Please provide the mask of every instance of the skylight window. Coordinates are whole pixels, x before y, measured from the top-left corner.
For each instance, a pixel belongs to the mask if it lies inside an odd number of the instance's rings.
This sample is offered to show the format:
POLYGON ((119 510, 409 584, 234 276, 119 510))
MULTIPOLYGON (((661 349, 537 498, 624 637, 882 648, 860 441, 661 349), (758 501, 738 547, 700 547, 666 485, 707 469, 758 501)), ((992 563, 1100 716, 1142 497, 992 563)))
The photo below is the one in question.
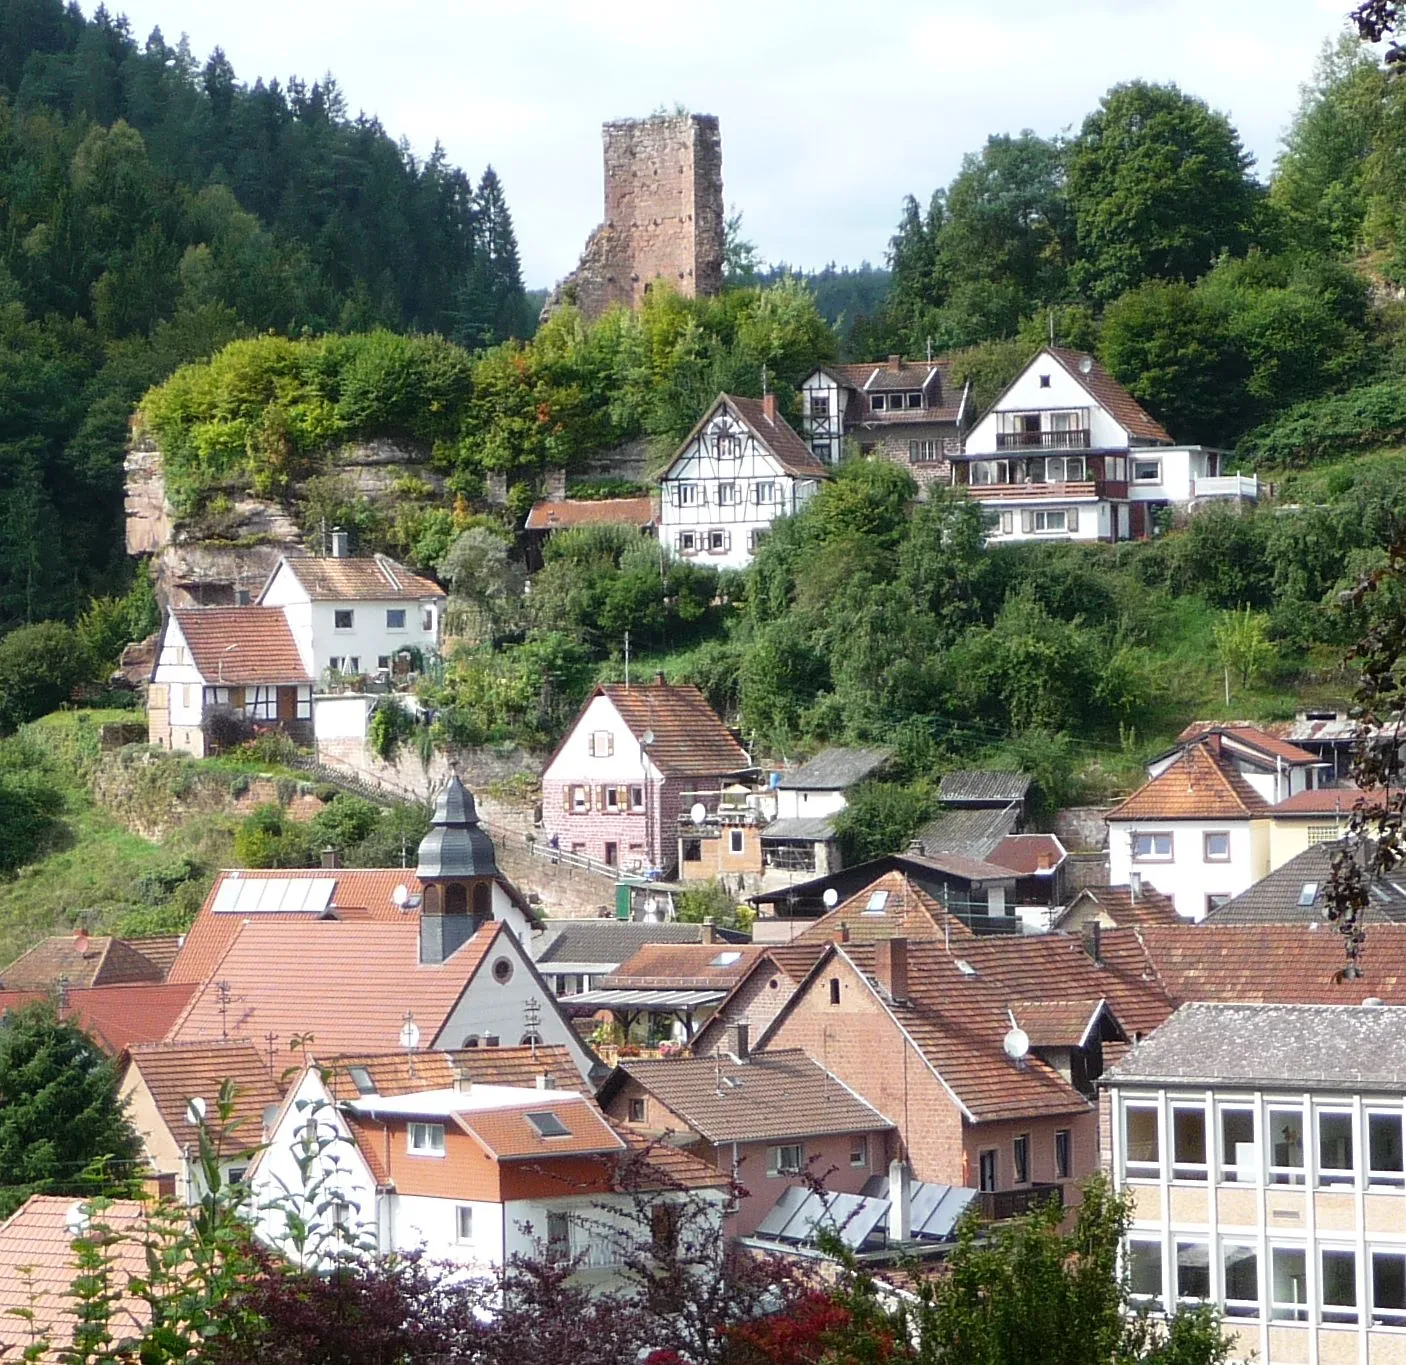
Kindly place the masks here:
POLYGON ((871 894, 863 913, 874 915, 881 915, 885 913, 889 892, 885 890, 877 890, 871 894))
POLYGON ((954 959, 954 964, 961 973, 966 976, 975 976, 977 973, 975 968, 968 962, 964 959, 954 959))
POLYGON ((1302 885, 1297 904, 1301 907, 1311 907, 1315 902, 1319 887, 1319 882, 1307 882, 1302 885))
POLYGON ((738 951, 725 951, 720 953, 711 961, 710 966, 715 967, 727 967, 736 964, 741 958, 742 954, 738 951))
POLYGON ((526 1118, 541 1138, 558 1138, 571 1136, 571 1131, 553 1111, 535 1111, 526 1113, 526 1118))
POLYGON ((368 1069, 363 1066, 353 1066, 348 1069, 348 1075, 360 1095, 377 1094, 377 1087, 368 1069))

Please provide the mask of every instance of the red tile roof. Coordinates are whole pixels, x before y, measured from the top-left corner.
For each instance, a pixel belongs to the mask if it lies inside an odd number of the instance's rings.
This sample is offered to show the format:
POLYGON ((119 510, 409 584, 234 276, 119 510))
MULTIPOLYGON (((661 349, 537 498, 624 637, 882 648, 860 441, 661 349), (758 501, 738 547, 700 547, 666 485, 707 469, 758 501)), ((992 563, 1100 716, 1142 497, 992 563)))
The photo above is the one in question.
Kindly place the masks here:
POLYGON ((1078 891, 1055 923, 1054 928, 1061 928, 1072 920, 1074 912, 1087 900, 1101 912, 1099 919, 1117 927, 1148 924, 1182 924, 1186 922, 1176 911, 1172 899, 1144 882, 1135 901, 1128 885, 1113 886, 1109 885, 1087 886, 1078 891))
POLYGON ((652 762, 667 776, 720 776, 746 771, 753 766, 750 757, 708 704, 697 687, 656 682, 648 684, 608 684, 597 689, 597 695, 607 696, 637 740, 652 732, 654 739, 648 750, 652 762))
POLYGON ((141 1076, 177 1146, 198 1148, 199 1130, 189 1120, 189 1101, 197 1096, 206 1100, 207 1123, 214 1131, 220 1127, 219 1102, 223 1084, 233 1082, 235 1089, 229 1136, 235 1146, 256 1147, 262 1140, 262 1120, 267 1106, 280 1104, 283 1094, 275 1080, 267 1052, 245 1039, 139 1045, 131 1049, 129 1066, 141 1076))
POLYGON ((119 938, 104 935, 92 936, 75 934, 50 936, 36 945, 0 972, 0 986, 7 990, 45 990, 57 986, 62 978, 72 988, 140 982, 160 982, 163 978, 162 968, 119 938))
POLYGON ((1059 839, 1051 834, 1034 833, 1007 835, 988 856, 987 861, 1009 869, 1023 877, 1053 872, 1064 862, 1068 855, 1059 839))
MULTIPOLYGON (((63 1018, 74 1022, 108 1052, 115 1055, 137 1044, 156 1042, 164 1038, 191 999, 195 989, 191 984, 138 983, 74 989, 68 993, 68 1005, 62 1012, 63 1018)), ((54 997, 44 992, 0 991, 0 1019, 8 1012, 54 997)))
POLYGON ((503 926, 500 921, 483 927, 443 964, 420 964, 418 918, 409 914, 397 922, 340 922, 267 923, 260 919, 246 922, 170 1034, 173 1041, 276 1034, 281 1049, 295 1036, 312 1034, 314 1047, 326 1054, 396 1047, 407 1012, 413 1013, 424 1046, 430 1048, 503 926))
POLYGON ((652 498, 646 497, 593 500, 579 499, 549 500, 536 503, 531 509, 525 523, 525 531, 545 531, 595 525, 621 525, 629 527, 644 528, 653 525, 656 519, 652 498))
MULTIPOLYGON (((753 433, 786 473, 798 478, 827 478, 830 472, 779 413, 774 420, 767 415, 763 401, 723 394, 719 400, 732 408, 735 414, 753 433)), ((713 415, 711 410, 704 422, 713 415)))
POLYGON ((1047 347, 1046 351, 1126 430, 1131 439, 1169 445, 1173 443, 1173 438, 1093 356, 1060 347, 1047 347))
POLYGON ((1067 1048, 1083 1046, 1098 1015, 1106 1007, 1103 998, 1077 1000, 1014 1000, 1009 1003, 1010 1012, 1035 1048, 1067 1048))
POLYGON ((1380 809, 1385 801, 1380 791, 1369 792, 1355 786, 1307 789, 1271 806, 1270 814, 1274 816, 1337 814, 1349 817, 1358 807, 1380 809))
POLYGON ((253 606, 235 607, 201 607, 174 610, 171 614, 188 646, 194 666, 208 685, 230 684, 287 685, 311 682, 284 614, 280 608, 253 606))
POLYGON ((632 957, 598 982, 598 988, 641 990, 729 990, 749 971, 756 959, 767 951, 762 946, 747 944, 655 944, 646 944, 632 957))
POLYGON ((128 946, 156 965, 161 974, 161 980, 166 978, 184 939, 184 934, 169 934, 144 936, 124 940, 128 946))
POLYGON ((377 554, 372 556, 339 558, 303 556, 287 556, 282 562, 291 571, 313 600, 372 601, 405 598, 419 599, 445 596, 445 590, 432 580, 417 574, 385 555, 377 554))
POLYGON ((337 1100, 355 1099, 359 1093, 348 1073, 353 1066, 366 1068, 379 1095, 396 1096, 425 1090, 453 1088, 459 1076, 472 1083, 534 1088, 540 1075, 550 1074, 559 1090, 579 1091, 584 1081, 565 1046, 541 1045, 441 1050, 350 1053, 317 1057, 317 1064, 325 1072, 328 1089, 337 1100))
POLYGON ((833 910, 817 919, 791 941, 801 945, 820 945, 835 940, 846 930, 850 942, 867 942, 886 938, 903 937, 912 940, 965 940, 972 937, 971 931, 961 920, 947 913, 937 901, 900 870, 893 870, 876 879, 833 910), (867 909, 882 893, 883 907, 876 911, 867 909))
POLYGON ((1178 743, 1184 743, 1210 733, 1219 733, 1233 741, 1253 747, 1271 757, 1277 757, 1292 765, 1314 765, 1322 761, 1319 757, 1250 722, 1244 721, 1199 721, 1188 724, 1178 737, 1178 743))
POLYGON ((1105 815, 1107 821, 1202 819, 1245 819, 1268 812, 1269 804, 1232 765, 1213 750, 1214 736, 1206 742, 1194 744, 1182 751, 1163 772, 1105 815))

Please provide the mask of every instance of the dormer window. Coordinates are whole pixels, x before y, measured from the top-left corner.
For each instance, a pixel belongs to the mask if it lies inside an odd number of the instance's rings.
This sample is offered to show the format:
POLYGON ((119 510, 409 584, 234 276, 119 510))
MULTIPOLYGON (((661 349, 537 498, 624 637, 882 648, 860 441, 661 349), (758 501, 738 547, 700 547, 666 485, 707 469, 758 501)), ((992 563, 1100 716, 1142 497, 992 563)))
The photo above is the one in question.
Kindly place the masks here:
POLYGON ((886 410, 887 402, 887 396, 882 393, 877 393, 870 396, 870 400, 871 410, 875 412, 881 412, 886 410))
POLYGON ((812 418, 828 417, 829 413, 829 395, 812 395, 809 400, 809 413, 812 418))
POLYGON ((911 391, 906 394, 906 405, 908 409, 920 409, 924 406, 923 395, 921 391, 911 391))

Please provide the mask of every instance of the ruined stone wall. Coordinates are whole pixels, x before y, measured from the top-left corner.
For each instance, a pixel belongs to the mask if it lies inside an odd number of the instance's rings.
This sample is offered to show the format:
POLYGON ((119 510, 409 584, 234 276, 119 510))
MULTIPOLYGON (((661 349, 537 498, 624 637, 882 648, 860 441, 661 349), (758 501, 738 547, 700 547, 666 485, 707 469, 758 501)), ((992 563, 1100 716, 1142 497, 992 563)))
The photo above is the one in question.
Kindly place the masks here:
POLYGON ((563 302, 574 302, 588 319, 598 317, 616 304, 637 309, 656 281, 666 282, 685 298, 718 294, 722 283, 725 219, 722 190, 721 141, 717 117, 705 115, 679 115, 610 122, 604 125, 605 221, 591 234, 578 267, 550 296, 543 317, 563 302))

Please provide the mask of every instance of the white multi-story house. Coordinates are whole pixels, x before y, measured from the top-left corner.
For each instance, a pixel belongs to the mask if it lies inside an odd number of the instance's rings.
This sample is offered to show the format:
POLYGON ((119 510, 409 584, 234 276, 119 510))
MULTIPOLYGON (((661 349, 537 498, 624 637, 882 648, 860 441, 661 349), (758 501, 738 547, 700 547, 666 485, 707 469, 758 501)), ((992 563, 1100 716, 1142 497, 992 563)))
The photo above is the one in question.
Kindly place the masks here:
POLYGON ((829 470, 779 414, 774 393, 758 400, 721 394, 680 447, 661 477, 660 538, 671 553, 723 568, 744 568, 776 518, 796 512, 816 492, 829 470))
POLYGON ((1250 723, 1236 722, 1194 722, 1179 735, 1176 745, 1150 761, 1146 769, 1149 778, 1158 777, 1188 745, 1202 743, 1207 735, 1218 735, 1220 756, 1233 766, 1268 803, 1276 804, 1315 786, 1319 777, 1327 777, 1332 766, 1313 754, 1250 723))
POLYGON ((1234 1360, 1255 1359, 1267 1365, 1392 1365, 1406 1358, 1406 1091, 1400 1060, 1406 1053, 1406 1010, 1368 999, 1360 1005, 1185 1005, 1103 1076, 1113 1181, 1133 1199, 1124 1261, 1134 1302, 1155 1312, 1207 1303, 1220 1308, 1234 1360))
POLYGON ((968 433, 962 455, 953 461, 954 483, 965 487, 992 515, 991 542, 1051 538, 1112 542, 1153 535, 1160 510, 1212 498, 1257 499, 1258 479, 1223 473, 1223 453, 1203 447, 1181 445, 1090 355, 1048 346, 1031 361, 968 433))

